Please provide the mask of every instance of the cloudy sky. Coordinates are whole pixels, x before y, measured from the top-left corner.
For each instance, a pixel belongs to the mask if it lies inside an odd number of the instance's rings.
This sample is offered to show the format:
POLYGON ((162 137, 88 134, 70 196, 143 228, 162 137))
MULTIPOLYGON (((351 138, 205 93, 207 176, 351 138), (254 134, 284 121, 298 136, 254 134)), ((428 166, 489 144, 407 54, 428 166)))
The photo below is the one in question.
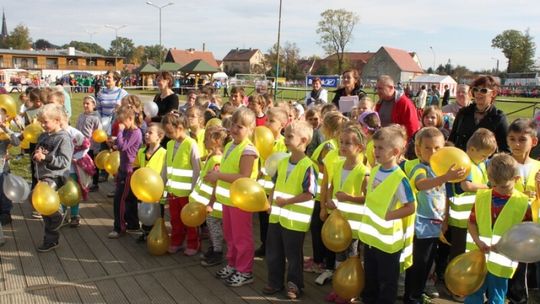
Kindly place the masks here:
MULTIPOLYGON (((494 68, 499 58, 501 70, 506 67, 506 60, 499 50, 491 48, 491 39, 506 29, 529 30, 540 48, 540 2, 536 0, 452 0, 448 1, 422 0, 401 1, 393 0, 283 0, 281 41, 296 42, 303 56, 326 55, 318 43, 319 38, 316 31, 321 12, 327 9, 345 9, 357 13, 361 19, 354 31, 354 38, 347 51, 375 51, 381 46, 388 46, 417 52, 423 68, 446 63, 450 60, 453 65, 459 64, 475 70, 494 68)), ((55 44, 63 44, 73 40, 96 42, 107 49, 114 38, 114 30, 105 27, 106 24, 126 27, 118 31, 119 36, 131 38, 136 45, 159 44, 158 9, 147 5, 144 0, 89 0, 85 1, 43 0, 36 1, 22 0, 3 1, 9 32, 18 24, 27 25, 34 40, 44 38, 55 44)), ((277 40, 279 0, 208 0, 204 1, 178 0, 154 0, 155 5, 163 5, 171 1, 175 4, 162 10, 162 39, 165 47, 183 49, 192 48, 201 49, 206 42, 206 49, 212 51, 217 59, 222 59, 231 48, 258 48, 266 52, 277 40)), ((537 51, 536 61, 540 55, 537 51)))

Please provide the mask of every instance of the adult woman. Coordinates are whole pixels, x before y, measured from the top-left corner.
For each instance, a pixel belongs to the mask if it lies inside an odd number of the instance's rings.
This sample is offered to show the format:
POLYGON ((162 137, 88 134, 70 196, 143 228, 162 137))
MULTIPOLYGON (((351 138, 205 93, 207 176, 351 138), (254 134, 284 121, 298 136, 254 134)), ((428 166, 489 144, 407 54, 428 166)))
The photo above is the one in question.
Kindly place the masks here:
POLYGON ((156 94, 153 101, 157 104, 158 108, 158 113, 155 117, 151 118, 147 117, 145 119, 147 123, 154 122, 161 122, 163 116, 173 110, 177 110, 179 106, 179 101, 178 96, 173 92, 172 87, 174 81, 171 73, 164 71, 157 73, 156 80, 157 86, 161 93, 156 94))
POLYGON ((466 150, 467 141, 478 128, 485 128, 492 131, 495 134, 499 151, 505 152, 509 150, 506 140, 508 127, 508 123, 505 115, 502 111, 497 109, 494 104, 499 88, 499 84, 497 80, 490 76, 481 76, 472 81, 470 92, 475 100, 471 104, 461 109, 457 114, 448 140, 454 143, 456 147, 466 150))
MULTIPOLYGON (((350 96, 358 96, 360 98, 367 94, 360 88, 360 79, 358 70, 354 69, 350 69, 342 72, 341 88, 335 91, 335 95, 332 101, 339 109, 340 107, 339 102, 341 97, 350 96)), ((340 109, 341 112, 344 112, 343 109, 340 109)))
POLYGON ((328 95, 327 97, 328 93, 327 90, 322 88, 322 83, 321 78, 317 77, 312 80, 312 91, 306 93, 305 104, 308 108, 308 109, 313 107, 318 104, 327 103, 328 95))
POLYGON ((446 105, 442 108, 443 113, 451 113, 455 116, 461 108, 468 106, 471 102, 471 100, 469 92, 470 88, 469 85, 464 84, 460 84, 457 88, 456 93, 456 98, 455 103, 453 103, 446 105))
POLYGON ((98 92, 96 100, 96 109, 100 115, 103 129, 110 135, 111 133, 112 120, 114 111, 116 107, 120 105, 122 98, 128 95, 127 91, 117 86, 120 80, 120 74, 114 71, 109 71, 104 75, 105 83, 105 87, 102 87, 100 91, 98 92))

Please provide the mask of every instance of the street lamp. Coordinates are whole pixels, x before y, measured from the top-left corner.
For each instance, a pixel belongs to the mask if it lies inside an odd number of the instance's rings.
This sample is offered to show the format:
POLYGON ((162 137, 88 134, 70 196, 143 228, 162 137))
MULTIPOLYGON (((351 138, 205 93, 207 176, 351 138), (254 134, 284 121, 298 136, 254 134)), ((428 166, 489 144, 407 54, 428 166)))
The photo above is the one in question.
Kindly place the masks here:
POLYGON ((495 71, 497 75, 499 71, 499 59, 497 58, 491 57, 492 60, 496 60, 496 69, 495 71))
MULTIPOLYGON (((113 29, 115 32, 115 40, 118 44, 117 38, 118 40, 118 30, 119 30, 126 27, 127 25, 124 24, 119 26, 115 26, 108 24, 106 24, 105 27, 108 28, 113 29)), ((116 71, 117 67, 117 59, 118 53, 116 49, 115 55, 115 64, 114 68, 116 71)), ((119 48, 115 48, 117 49, 119 48)))
MULTIPOLYGON (((146 1, 146 5, 147 4, 156 8, 159 10, 159 41, 160 51, 161 53, 162 43, 162 9, 168 6, 170 6, 174 4, 173 2, 170 2, 164 5, 160 6, 159 6, 155 4, 150 1, 146 1)), ((160 59, 159 57, 160 62, 160 66, 161 66, 162 60, 162 54, 160 54, 160 59)))
POLYGON ((86 33, 89 34, 90 38, 90 43, 93 43, 93 35, 94 35, 98 33, 98 31, 93 31, 85 30, 86 33))
POLYGON ((436 66, 436 57, 435 52, 432 46, 428 47, 431 49, 433 56, 433 71, 436 71, 437 66, 436 68, 435 64, 436 66))
POLYGON ((281 22, 282 4, 282 0, 280 0, 279 9, 278 29, 277 43, 276 58, 276 68, 275 87, 274 95, 277 100, 278 92, 278 85, 280 60, 279 61, 280 51, 280 38, 281 22))

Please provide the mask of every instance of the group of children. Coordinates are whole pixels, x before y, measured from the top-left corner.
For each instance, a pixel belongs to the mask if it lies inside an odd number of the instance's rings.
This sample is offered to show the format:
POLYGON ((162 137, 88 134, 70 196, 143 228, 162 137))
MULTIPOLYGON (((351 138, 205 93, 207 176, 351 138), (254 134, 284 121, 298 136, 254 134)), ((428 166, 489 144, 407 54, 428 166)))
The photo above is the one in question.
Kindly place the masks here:
MULTIPOLYGON (((167 113, 160 123, 145 124, 141 101, 134 95, 125 96, 116 111, 108 148, 120 151, 120 167, 115 177, 114 224, 108 238, 119 238, 124 232, 140 231, 141 227, 137 216, 137 201, 130 186, 130 178, 138 167, 149 167, 161 175, 167 187, 161 204, 168 204, 171 228, 170 254, 180 251, 191 257, 202 250, 200 229, 184 225, 180 217, 181 209, 189 203, 206 204, 210 245, 201 257, 202 266, 220 265, 225 257, 226 265, 216 272, 216 276, 232 287, 253 283, 253 262, 255 256, 265 257, 269 279, 262 292, 269 295, 284 291, 289 299, 300 298, 304 285, 303 271, 320 273, 315 282, 322 285, 331 278, 335 269, 349 257, 362 253, 366 279, 361 297, 364 303, 396 303, 400 274, 405 270, 403 303, 422 303, 427 282, 433 268, 444 270, 448 260, 476 246, 486 253, 489 273, 482 289, 464 299, 466 303, 481 303, 485 292, 492 303, 503 303, 507 292, 507 280, 513 277, 509 284, 523 284, 526 264, 520 265, 515 276, 516 263, 490 250, 500 236, 514 224, 532 218, 528 200, 535 194, 540 162, 529 158, 530 151, 537 143, 535 122, 520 118, 511 124, 507 137, 512 155, 497 154, 488 160, 498 148, 494 135, 486 129, 480 129, 469 139, 466 152, 473 164, 469 174, 462 168, 451 168, 441 176, 435 176, 429 162, 431 156, 447 144, 442 124, 442 112, 436 107, 427 108, 422 117, 423 128, 411 140, 400 125, 380 126, 380 120, 369 97, 364 97, 348 119, 331 104, 314 107, 306 111, 288 103, 275 104, 262 95, 253 95, 246 99, 241 89, 232 88, 230 102, 223 105, 220 112, 221 124, 205 127, 205 123, 217 115, 208 97, 198 96, 189 107, 167 113), (252 214, 233 206, 230 195, 230 185, 239 178, 257 179, 266 190, 271 206, 270 210, 259 213, 261 247, 254 249, 252 214), (353 230, 353 241, 344 252, 333 252, 324 247, 321 235, 322 224, 336 208, 342 212, 353 230), (251 141, 254 129, 260 125, 268 126, 274 137, 273 152, 289 152, 288 156, 279 161, 275 176, 270 176, 263 170, 265 162, 251 141), (307 231, 311 232, 313 257, 304 261, 304 238, 307 231), (438 239, 445 234, 452 245, 448 253, 438 239), (412 157, 403 158, 408 144, 412 157), (162 143, 165 136, 171 140, 162 143)), ((76 128, 70 127, 62 98, 34 90, 26 104, 26 125, 38 119, 45 131, 31 148, 33 177, 56 189, 62 186, 71 171, 84 192, 97 188, 97 174, 89 157, 97 155, 98 147, 91 139, 93 131, 101 128, 94 97, 85 97, 76 128)), ((68 218, 66 208, 44 217, 45 237, 38 251, 45 252, 58 246, 59 234, 58 229, 68 218)), ((70 226, 78 227, 79 219, 78 207, 71 207, 70 226)), ((352 299, 343 299, 332 291, 325 300, 337 303, 347 303, 352 299)), ((143 226, 143 242, 151 226, 143 226)))

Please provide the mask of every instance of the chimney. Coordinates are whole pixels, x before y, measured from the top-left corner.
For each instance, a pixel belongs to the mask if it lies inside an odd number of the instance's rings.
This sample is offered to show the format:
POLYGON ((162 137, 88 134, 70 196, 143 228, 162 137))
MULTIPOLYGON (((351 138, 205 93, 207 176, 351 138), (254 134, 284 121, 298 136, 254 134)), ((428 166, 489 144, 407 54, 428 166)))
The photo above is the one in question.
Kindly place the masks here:
POLYGON ((68 47, 68 55, 71 56, 75 56, 75 48, 73 47, 68 47))
POLYGON ((202 48, 203 53, 205 50, 205 44, 203 41, 202 48))

